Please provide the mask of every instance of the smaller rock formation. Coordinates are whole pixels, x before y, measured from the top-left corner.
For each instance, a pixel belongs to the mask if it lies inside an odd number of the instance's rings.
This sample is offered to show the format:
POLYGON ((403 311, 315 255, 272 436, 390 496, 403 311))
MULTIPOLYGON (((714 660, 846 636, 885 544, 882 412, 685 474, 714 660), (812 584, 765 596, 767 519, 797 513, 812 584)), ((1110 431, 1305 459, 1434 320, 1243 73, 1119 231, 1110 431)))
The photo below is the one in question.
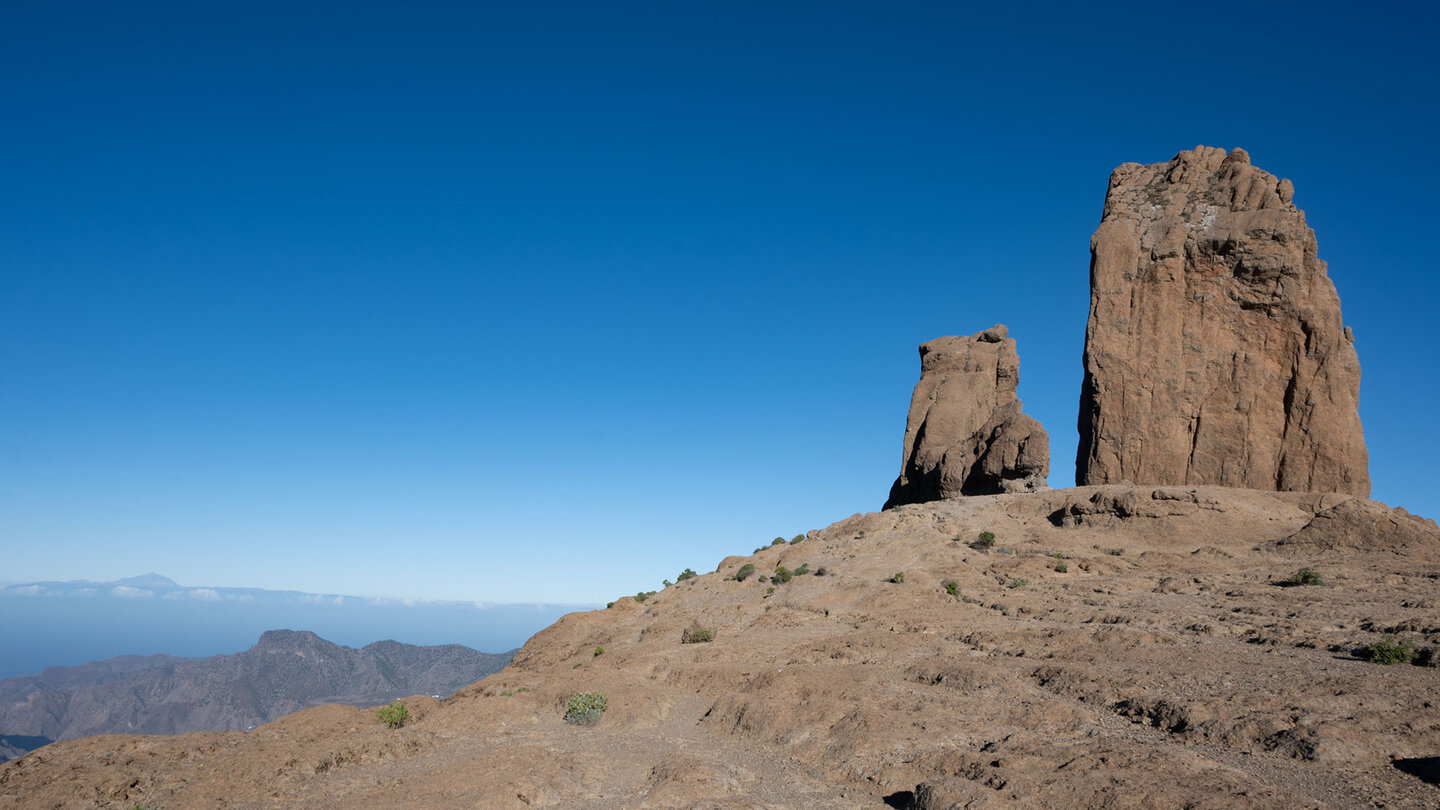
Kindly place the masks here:
POLYGON ((972 495, 1045 489, 1049 466, 1049 436, 1037 420, 1023 413, 1016 393, 1020 367, 1015 343, 1002 324, 968 337, 942 337, 920 345, 921 377, 912 397, 904 441, 904 462, 885 507, 972 495))

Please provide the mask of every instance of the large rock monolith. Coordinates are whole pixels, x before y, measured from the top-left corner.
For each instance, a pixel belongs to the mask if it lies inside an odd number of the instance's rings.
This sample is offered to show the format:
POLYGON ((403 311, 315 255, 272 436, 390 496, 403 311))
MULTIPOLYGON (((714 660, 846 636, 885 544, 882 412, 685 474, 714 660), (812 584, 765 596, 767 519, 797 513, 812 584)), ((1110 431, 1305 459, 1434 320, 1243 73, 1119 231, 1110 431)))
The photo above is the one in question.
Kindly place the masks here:
POLYGON ((1343 325, 1339 299, 1303 213, 1292 203, 1293 185, 1251 165, 1248 153, 1200 146, 1157 165, 1123 164, 1111 176, 1102 221, 1091 241, 1091 301, 1084 356, 1085 373, 1080 404, 1076 484, 1205 484, 1269 490, 1370 494, 1368 458, 1358 413, 1360 369, 1350 330, 1343 325))
POLYGON ((972 495, 1045 489, 1049 466, 1049 439, 1040 422, 1022 413, 1017 393, 1019 362, 1015 342, 1004 325, 998 325, 969 337, 942 337, 920 345, 921 377, 913 393, 905 434, 903 470, 893 485, 885 507, 972 495))

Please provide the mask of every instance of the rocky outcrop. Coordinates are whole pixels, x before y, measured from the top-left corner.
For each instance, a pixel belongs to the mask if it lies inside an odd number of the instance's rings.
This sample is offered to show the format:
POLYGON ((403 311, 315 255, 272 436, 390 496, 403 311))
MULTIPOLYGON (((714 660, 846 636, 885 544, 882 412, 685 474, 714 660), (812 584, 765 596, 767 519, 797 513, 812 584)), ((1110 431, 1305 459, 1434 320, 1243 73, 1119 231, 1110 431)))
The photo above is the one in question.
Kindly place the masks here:
POLYGON ((902 472, 893 485, 885 507, 971 495, 1044 489, 1049 469, 1049 439, 1040 422, 1022 413, 1017 391, 1019 363, 1015 342, 1004 325, 998 325, 969 337, 942 337, 920 345, 921 378, 915 389, 907 421, 902 472))
POLYGON ((1092 238, 1091 303, 1086 336, 1076 483, 1205 484, 1283 491, 1335 492, 1369 495, 1368 457, 1357 409, 1360 369, 1351 331, 1342 324, 1339 299, 1303 213, 1292 203, 1293 184, 1252 166, 1245 151, 1198 147, 1157 165, 1123 164, 1112 173, 1101 224, 1092 238))
POLYGON ((1275 550, 1285 553, 1312 555, 1324 552, 1386 551, 1397 552, 1413 548, 1440 548, 1440 529, 1434 521, 1413 515, 1403 508, 1391 508, 1379 502, 1355 498, 1319 511, 1309 523, 1297 532, 1274 543, 1275 550))

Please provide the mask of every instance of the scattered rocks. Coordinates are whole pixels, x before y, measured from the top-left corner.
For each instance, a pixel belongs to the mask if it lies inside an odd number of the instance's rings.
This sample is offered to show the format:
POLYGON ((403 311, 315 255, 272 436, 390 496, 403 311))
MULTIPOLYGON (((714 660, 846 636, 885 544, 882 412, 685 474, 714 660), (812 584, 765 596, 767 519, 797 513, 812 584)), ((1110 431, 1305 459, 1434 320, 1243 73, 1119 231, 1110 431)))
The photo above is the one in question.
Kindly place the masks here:
POLYGON ((1274 544, 1275 549, 1285 553, 1308 554, 1321 551, 1358 551, 1385 550, 1395 551, 1419 547, 1440 548, 1440 529, 1434 521, 1413 515, 1403 508, 1390 508, 1378 502, 1358 498, 1348 500, 1317 513, 1309 523, 1298 531, 1274 544))
POLYGON ((1019 363, 1015 342, 1004 325, 998 325, 968 337, 942 337, 920 345, 921 379, 915 388, 906 425, 903 470, 893 485, 885 507, 972 495, 1045 489, 1049 466, 1049 438, 1038 421, 1023 413, 1017 394, 1019 363))
POLYGON ((1251 165, 1247 153, 1201 146, 1157 165, 1123 164, 1112 173, 1101 224, 1091 240, 1091 304, 1086 336, 1076 483, 1204 484, 1284 491, 1341 492, 1365 496, 1370 492, 1368 459, 1357 409, 1360 369, 1350 330, 1343 325, 1338 297, 1302 211, 1292 203, 1293 185, 1251 165))

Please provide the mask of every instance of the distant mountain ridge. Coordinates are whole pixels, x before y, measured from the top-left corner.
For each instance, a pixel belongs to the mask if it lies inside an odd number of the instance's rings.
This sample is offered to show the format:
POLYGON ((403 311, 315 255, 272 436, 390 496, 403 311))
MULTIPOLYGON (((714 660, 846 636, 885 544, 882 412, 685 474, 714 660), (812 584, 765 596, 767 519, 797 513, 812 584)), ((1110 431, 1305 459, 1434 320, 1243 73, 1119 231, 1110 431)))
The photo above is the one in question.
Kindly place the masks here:
POLYGON ((0 680, 0 761, 50 742, 106 733, 172 734, 200 730, 244 730, 307 707, 326 703, 373 705, 411 694, 446 695, 505 666, 515 653, 483 653, 461 645, 417 646, 386 640, 357 649, 334 644, 308 631, 274 630, 263 633, 255 645, 238 654, 196 658, 165 656, 122 656, 75 667, 51 667, 36 675, 0 680))

